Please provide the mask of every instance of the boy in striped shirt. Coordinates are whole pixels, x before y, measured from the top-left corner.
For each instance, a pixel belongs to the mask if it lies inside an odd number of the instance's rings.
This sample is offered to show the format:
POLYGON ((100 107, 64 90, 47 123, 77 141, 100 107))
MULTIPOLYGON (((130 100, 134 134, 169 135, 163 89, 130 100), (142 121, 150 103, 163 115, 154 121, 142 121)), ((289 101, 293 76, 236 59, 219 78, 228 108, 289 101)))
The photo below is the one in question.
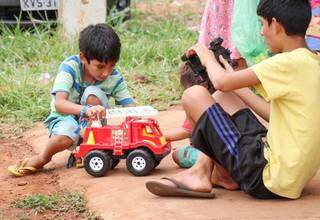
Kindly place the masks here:
POLYGON ((125 81, 123 77, 115 67, 120 55, 121 42, 118 36, 113 29, 105 24, 88 25, 80 34, 79 39, 79 47, 80 51, 79 55, 71 56, 63 61, 60 66, 53 86, 52 93, 51 112, 45 122, 49 132, 49 141, 41 153, 8 168, 11 173, 16 176, 23 176, 35 172, 49 162, 54 154, 69 148, 76 146, 79 139, 80 131, 80 121, 91 120, 102 120, 104 123, 105 109, 109 108, 108 101, 111 96, 115 99, 116 104, 127 107, 134 105, 134 101, 129 92, 125 81))

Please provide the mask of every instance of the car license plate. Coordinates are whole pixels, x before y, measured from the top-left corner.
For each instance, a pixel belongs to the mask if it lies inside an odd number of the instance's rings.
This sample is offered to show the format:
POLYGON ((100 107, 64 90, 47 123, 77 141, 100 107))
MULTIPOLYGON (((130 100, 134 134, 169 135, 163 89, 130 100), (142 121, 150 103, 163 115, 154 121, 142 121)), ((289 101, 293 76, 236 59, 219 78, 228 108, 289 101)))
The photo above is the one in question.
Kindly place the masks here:
POLYGON ((58 8, 58 0, 20 0, 21 9, 24 11, 28 11, 43 10, 57 10, 58 8))

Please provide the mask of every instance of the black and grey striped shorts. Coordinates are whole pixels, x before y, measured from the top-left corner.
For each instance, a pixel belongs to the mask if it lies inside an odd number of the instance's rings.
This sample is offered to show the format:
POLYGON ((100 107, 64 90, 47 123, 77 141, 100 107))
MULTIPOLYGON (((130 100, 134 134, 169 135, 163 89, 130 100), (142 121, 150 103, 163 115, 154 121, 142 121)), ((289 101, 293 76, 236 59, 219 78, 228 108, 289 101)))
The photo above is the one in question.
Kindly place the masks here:
POLYGON ((240 186, 243 191, 254 197, 264 199, 279 198, 279 196, 269 191, 263 183, 262 174, 264 168, 267 162, 264 157, 264 149, 265 145, 261 139, 266 136, 267 130, 259 121, 250 109, 242 109, 231 116, 223 110, 223 108, 218 104, 214 104, 204 112, 198 121, 193 131, 192 138, 192 143, 198 149, 223 166, 240 186))

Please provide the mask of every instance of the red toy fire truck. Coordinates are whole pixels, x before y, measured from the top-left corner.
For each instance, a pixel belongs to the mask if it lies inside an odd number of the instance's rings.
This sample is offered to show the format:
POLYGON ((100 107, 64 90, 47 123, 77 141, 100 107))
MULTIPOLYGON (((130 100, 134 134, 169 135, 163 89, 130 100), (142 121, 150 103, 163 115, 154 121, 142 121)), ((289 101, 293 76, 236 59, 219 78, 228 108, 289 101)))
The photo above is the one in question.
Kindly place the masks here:
POLYGON ((171 152, 171 144, 165 140, 165 138, 159 128, 157 121, 151 118, 144 119, 139 117, 126 117, 125 121, 118 125, 110 125, 103 127, 90 127, 86 128, 83 139, 83 141, 73 154, 77 161, 82 161, 85 169, 89 174, 96 177, 100 177, 105 175, 109 169, 116 167, 120 160, 126 158, 126 165, 128 170, 135 176, 141 176, 148 175, 154 168, 158 166, 163 158, 171 152))

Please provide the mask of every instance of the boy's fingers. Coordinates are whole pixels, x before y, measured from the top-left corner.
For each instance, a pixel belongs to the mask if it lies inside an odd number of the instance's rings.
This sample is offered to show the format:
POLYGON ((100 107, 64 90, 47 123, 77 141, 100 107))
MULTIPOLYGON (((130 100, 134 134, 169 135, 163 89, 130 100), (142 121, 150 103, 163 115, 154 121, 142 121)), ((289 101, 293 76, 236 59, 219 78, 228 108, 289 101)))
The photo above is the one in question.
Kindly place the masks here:
POLYGON ((103 118, 105 118, 105 116, 106 112, 104 107, 99 105, 95 106, 94 106, 90 109, 92 110, 91 119, 94 120, 99 120, 103 118))
POLYGON ((198 43, 194 45, 188 49, 186 53, 187 57, 188 57, 198 54, 200 49, 203 47, 205 47, 203 44, 199 43, 198 43))
POLYGON ((186 56, 189 57, 196 55, 196 51, 195 51, 194 47, 192 47, 188 49, 186 53, 186 56))
POLYGON ((99 119, 101 119, 105 118, 105 113, 106 115, 105 111, 105 107, 104 109, 103 107, 99 113, 99 119))
POLYGON ((87 114, 88 118, 91 119, 93 118, 94 114, 94 113, 91 109, 87 114))
POLYGON ((222 55, 220 55, 219 58, 220 61, 228 72, 233 72, 234 71, 231 65, 224 59, 222 55))

